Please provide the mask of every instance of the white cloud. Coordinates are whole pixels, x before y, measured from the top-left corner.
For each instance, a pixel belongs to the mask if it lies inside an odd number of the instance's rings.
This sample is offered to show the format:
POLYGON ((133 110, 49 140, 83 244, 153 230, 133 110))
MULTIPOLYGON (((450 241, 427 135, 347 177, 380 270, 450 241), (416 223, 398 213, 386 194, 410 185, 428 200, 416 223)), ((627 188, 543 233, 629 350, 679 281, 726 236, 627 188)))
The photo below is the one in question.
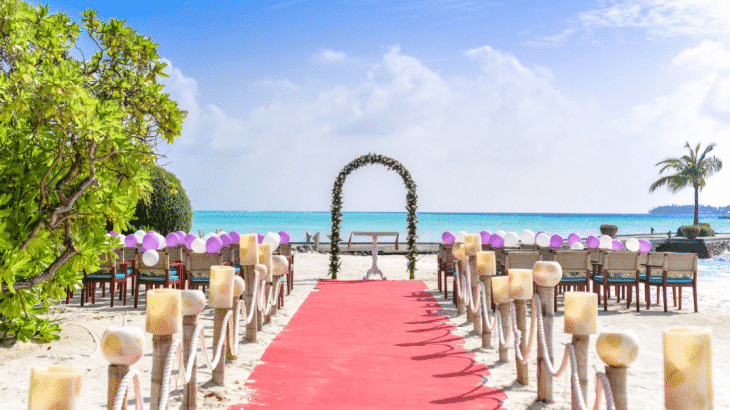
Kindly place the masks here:
POLYGON ((549 36, 536 36, 532 40, 522 43, 526 46, 539 47, 554 47, 563 45, 566 39, 576 33, 576 29, 572 28, 567 28, 556 34, 549 36))
POLYGON ((347 54, 343 52, 335 51, 327 49, 323 49, 316 53, 311 56, 311 60, 322 61, 329 63, 341 62, 345 60, 347 56, 347 54))

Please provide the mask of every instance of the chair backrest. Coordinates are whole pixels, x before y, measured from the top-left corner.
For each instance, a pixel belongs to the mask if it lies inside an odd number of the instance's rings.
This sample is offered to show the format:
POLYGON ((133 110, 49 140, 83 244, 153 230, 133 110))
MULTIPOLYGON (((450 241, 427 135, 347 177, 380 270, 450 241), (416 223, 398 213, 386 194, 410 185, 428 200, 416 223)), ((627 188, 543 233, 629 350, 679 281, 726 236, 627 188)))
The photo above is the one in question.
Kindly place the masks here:
POLYGON ((521 244, 518 249, 522 249, 526 250, 531 251, 539 250, 540 248, 538 245, 534 244, 521 244))
POLYGON ((452 249, 453 245, 447 244, 441 244, 439 248, 439 258, 440 264, 442 264, 444 268, 454 268, 456 261, 452 253, 452 249))
POLYGON ((165 252, 158 252, 159 256, 158 262, 152 266, 147 265, 142 261, 143 253, 138 253, 135 255, 136 267, 140 275, 146 275, 151 276, 163 274, 165 270, 169 269, 169 255, 165 252))
POLYGON ((227 246, 223 246, 220 251, 221 256, 223 261, 227 262, 232 265, 233 265, 233 249, 230 244, 227 246))
POLYGON ((661 252, 648 252, 647 255, 646 265, 657 266, 663 266, 664 259, 665 253, 661 252))
POLYGON ((603 257, 603 250, 598 248, 589 248, 588 250, 591 262, 593 262, 598 263, 602 261, 603 257))
POLYGON ((166 247, 165 250, 171 260, 179 260, 184 262, 185 254, 185 253, 183 249, 185 245, 177 245, 173 247, 166 247))
POLYGON ((210 274, 210 266, 221 265, 223 261, 221 253, 190 253, 186 260, 186 271, 189 277, 208 277, 210 274))
POLYGON ((663 271, 667 272, 667 276, 676 277, 696 277, 698 261, 698 255, 695 253, 666 253, 664 256, 663 271))
POLYGON ((552 252, 553 257, 553 261, 558 262, 564 272, 583 272, 591 269, 591 262, 588 250, 578 251, 561 250, 552 252))
MULTIPOLYGON (((286 256, 291 256, 292 252, 291 244, 287 243, 288 244, 280 244, 278 249, 281 255, 286 256)), ((232 247, 237 247, 238 245, 233 243, 232 247)))
POLYGON ((635 273, 640 269, 641 259, 641 255, 639 252, 623 251, 606 251, 603 255, 603 270, 612 273, 635 273))
POLYGON ((138 249, 135 247, 125 247, 123 248, 124 252, 124 259, 126 260, 131 259, 135 259, 135 255, 138 253, 138 249))
POLYGON ((106 252, 102 252, 99 254, 100 260, 100 270, 106 271, 110 271, 115 270, 116 264, 116 260, 110 253, 106 252))
POLYGON ((505 256, 505 260, 504 265, 506 270, 513 269, 532 269, 534 265, 537 261, 541 260, 541 256, 540 252, 536 251, 521 251, 517 252, 507 252, 505 256))

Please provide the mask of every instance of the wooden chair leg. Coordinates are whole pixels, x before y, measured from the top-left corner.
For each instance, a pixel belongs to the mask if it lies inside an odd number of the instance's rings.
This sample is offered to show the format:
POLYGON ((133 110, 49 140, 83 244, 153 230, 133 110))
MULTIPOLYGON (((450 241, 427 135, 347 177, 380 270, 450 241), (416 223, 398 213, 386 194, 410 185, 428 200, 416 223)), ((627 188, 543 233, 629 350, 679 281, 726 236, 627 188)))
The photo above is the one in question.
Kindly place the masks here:
MULTIPOLYGON (((679 287, 678 290, 678 309, 681 310, 682 308, 682 287, 679 287)), ((676 306, 676 301, 675 304, 676 306)))
POLYGON ((693 294, 694 310, 696 314, 698 311, 697 291, 696 287, 696 283, 693 283, 692 286, 693 290, 693 294))
POLYGON ((676 287, 672 287, 673 299, 674 307, 677 307, 677 289, 676 287))
POLYGON ((114 277, 112 277, 112 279, 110 282, 110 297, 111 303, 110 301, 111 307, 114 307, 114 303, 116 295, 115 294, 115 283, 116 281, 114 277))
POLYGON ((667 291, 666 286, 662 286, 663 295, 664 301, 664 311, 667 312, 667 291))
POLYGON ((610 290, 610 286, 606 284, 603 285, 604 295, 604 300, 603 298, 604 306, 604 311, 607 311, 607 300, 609 297, 610 290))

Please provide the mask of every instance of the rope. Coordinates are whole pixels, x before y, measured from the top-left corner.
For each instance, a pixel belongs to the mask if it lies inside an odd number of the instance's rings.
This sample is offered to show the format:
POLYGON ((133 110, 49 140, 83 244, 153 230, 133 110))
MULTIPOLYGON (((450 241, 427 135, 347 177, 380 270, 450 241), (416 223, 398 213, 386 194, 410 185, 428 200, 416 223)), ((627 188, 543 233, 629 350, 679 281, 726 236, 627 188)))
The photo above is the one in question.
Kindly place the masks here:
POLYGON ((134 381, 135 395, 135 409, 140 410, 144 410, 144 408, 140 388, 139 375, 136 369, 130 369, 125 375, 120 383, 115 396, 115 400, 113 404, 113 410, 121 410, 122 407, 125 401, 125 396, 128 390, 128 385, 132 379, 134 381))

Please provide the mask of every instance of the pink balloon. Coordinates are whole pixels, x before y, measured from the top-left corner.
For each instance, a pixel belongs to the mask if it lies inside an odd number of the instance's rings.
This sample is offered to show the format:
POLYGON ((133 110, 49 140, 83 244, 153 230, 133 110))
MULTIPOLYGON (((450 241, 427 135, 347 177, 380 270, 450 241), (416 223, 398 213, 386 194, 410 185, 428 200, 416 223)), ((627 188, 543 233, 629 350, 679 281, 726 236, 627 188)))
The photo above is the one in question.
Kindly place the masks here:
POLYGON ((112 231, 108 234, 110 234, 110 236, 114 237, 119 235, 119 233, 115 231, 112 231))
POLYGON ((150 231, 144 236, 143 240, 143 244, 146 249, 157 249, 160 243, 158 238, 153 231, 150 231))
POLYGON ((170 232, 166 237, 166 243, 168 247, 172 247, 176 246, 180 243, 178 234, 175 232, 170 232))
POLYGON ((623 249, 623 245, 621 241, 619 240, 613 240, 612 243, 612 250, 621 250, 623 249))
POLYGON ((280 237, 280 244, 287 244, 290 240, 290 234, 286 231, 281 231, 278 233, 280 237))
POLYGON ((453 233, 449 231, 442 233, 442 241, 446 244, 453 244, 455 240, 455 237, 453 233))
POLYGON ((571 233, 568 237, 568 243, 569 245, 573 245, 575 243, 581 242, 581 236, 576 233, 571 233))
POLYGON ((550 247, 555 247, 553 248, 561 247, 563 244, 563 238, 559 235, 555 234, 557 235, 553 235, 550 239, 550 247))
POLYGON ((490 240, 490 244, 494 247, 500 247, 504 246, 504 238, 497 234, 495 234, 491 236, 490 240))
POLYGON ((222 234, 220 237, 220 238, 222 242, 223 246, 227 246, 231 244, 232 243, 231 240, 230 236, 227 234, 222 234))
POLYGON ((192 246, 192 242, 196 239, 196 235, 191 233, 186 236, 183 242, 188 249, 192 249, 191 246, 192 246))
POLYGON ((484 244, 489 244, 490 240, 492 235, 491 232, 485 230, 480 233, 481 237, 481 242, 484 244))
POLYGON ((130 234, 131 235, 127 235, 124 242, 127 247, 134 247, 136 246, 138 242, 136 237, 135 236, 130 234))
POLYGON ((265 236, 264 234, 257 234, 258 236, 258 244, 262 244, 263 242, 263 240, 265 236))
POLYGON ((639 252, 643 253, 647 253, 651 251, 652 247, 652 243, 650 241, 646 240, 641 240, 639 246, 639 252))
POLYGON ((240 239, 240 236, 238 232, 236 231, 232 231, 229 235, 232 241, 232 243, 239 243, 240 239))
POLYGON ((209 253, 215 253, 219 252, 223 245, 222 239, 216 236, 212 236, 210 237, 209 237, 206 243, 206 252, 209 253))
POLYGON ((600 244, 600 240, 595 236, 592 235, 587 238, 586 243, 587 247, 594 249, 597 248, 600 244))

